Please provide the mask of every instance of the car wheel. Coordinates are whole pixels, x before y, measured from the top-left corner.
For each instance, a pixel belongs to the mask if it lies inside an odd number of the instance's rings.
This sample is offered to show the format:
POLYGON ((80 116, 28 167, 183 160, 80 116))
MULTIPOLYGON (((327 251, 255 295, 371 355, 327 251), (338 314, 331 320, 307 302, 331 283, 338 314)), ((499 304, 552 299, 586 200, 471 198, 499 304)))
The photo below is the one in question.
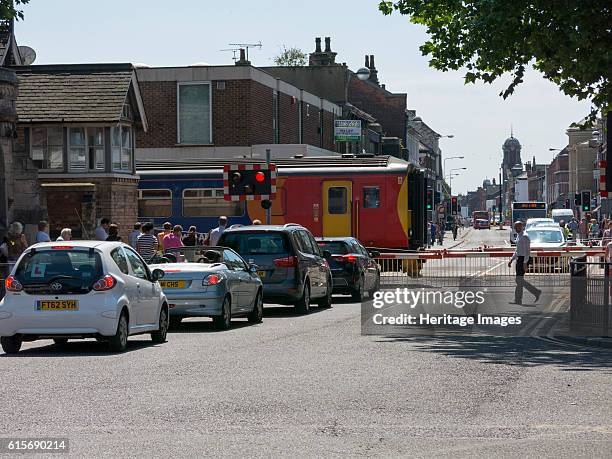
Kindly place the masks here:
POLYGON ((253 310, 248 314, 247 318, 249 323, 261 323, 263 318, 263 301, 261 291, 258 292, 255 299, 254 306, 253 310))
POLYGON ((306 279, 302 297, 295 305, 296 312, 300 314, 308 314, 310 311, 310 288, 308 279, 306 279))
POLYGON ((174 316, 170 316, 169 321, 169 328, 171 329, 175 329, 179 327, 181 323, 183 318, 181 317, 174 316))
POLYGON ((122 312, 118 322, 117 329, 115 335, 111 336, 108 341, 110 352, 123 352, 127 349, 127 345, 129 330, 129 325, 127 315, 123 312, 122 312))
POLYGON ((231 326, 231 301, 229 295, 224 298, 222 306, 222 314, 219 316, 213 317, 213 325, 216 330, 228 330, 231 326))
POLYGON ((332 282, 331 278, 328 278, 327 283, 327 288, 325 296, 318 302, 319 307, 324 308, 331 308, 332 306, 332 293, 333 289, 332 282))
POLYGON ((362 302, 364 298, 365 294, 364 290, 365 286, 365 280, 363 275, 361 275, 359 279, 358 284, 356 288, 353 292, 352 295, 352 299, 357 302, 362 302))
POLYGON ((8 337, 0 337, 0 343, 4 352, 7 354, 13 354, 18 353, 21 347, 23 341, 21 336, 16 335, 8 337))
POLYGON ((159 321, 159 329, 151 333, 151 338, 153 342, 158 344, 166 342, 167 332, 169 327, 169 323, 168 312, 166 308, 162 307, 160 312, 159 321))
POLYGON ((53 340, 56 347, 62 348, 66 346, 68 342, 68 339, 66 338, 54 338, 53 340))

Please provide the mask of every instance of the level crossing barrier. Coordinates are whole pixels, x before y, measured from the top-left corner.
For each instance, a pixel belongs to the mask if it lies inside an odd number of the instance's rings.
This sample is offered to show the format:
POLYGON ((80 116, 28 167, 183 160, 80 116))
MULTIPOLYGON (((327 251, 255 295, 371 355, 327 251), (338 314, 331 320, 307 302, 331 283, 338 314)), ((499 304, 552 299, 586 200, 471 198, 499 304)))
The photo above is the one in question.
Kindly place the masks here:
MULTIPOLYGON (((381 286, 386 287, 419 286, 423 287, 466 286, 490 287, 515 285, 515 262, 508 268, 508 263, 514 251, 513 248, 480 247, 476 249, 462 250, 432 250, 412 252, 393 252, 381 253, 376 259, 381 272, 381 286)), ((571 265, 569 261, 579 256, 585 256, 588 261, 592 263, 588 268, 590 277, 603 277, 603 248, 572 247, 556 249, 532 249, 530 262, 526 275, 531 283, 537 286, 569 286, 571 265)))

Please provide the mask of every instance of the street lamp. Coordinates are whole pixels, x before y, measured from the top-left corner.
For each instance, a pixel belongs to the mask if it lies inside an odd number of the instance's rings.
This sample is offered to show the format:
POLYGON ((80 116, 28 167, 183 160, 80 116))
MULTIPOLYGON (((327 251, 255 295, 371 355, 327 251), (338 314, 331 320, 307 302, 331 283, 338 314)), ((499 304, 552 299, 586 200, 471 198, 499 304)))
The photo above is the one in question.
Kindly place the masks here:
MULTIPOLYGON (((455 168, 450 170, 449 177, 449 190, 452 197, 452 181, 453 173, 454 171, 463 170, 467 170, 467 167, 463 167, 461 168, 455 168)), ((454 175, 458 175, 460 174, 456 174, 454 175)))
POLYGON ((456 159, 463 159, 466 157, 462 156, 454 156, 450 157, 444 158, 443 163, 443 173, 446 173, 446 167, 445 165, 447 160, 456 159))

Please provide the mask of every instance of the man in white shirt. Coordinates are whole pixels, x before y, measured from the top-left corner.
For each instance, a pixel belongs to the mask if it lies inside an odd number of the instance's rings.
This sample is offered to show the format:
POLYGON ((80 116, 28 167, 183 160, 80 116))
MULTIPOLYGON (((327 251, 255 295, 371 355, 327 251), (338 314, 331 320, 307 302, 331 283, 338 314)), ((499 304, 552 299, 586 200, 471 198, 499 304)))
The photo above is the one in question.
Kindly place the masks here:
POLYGON ((211 230, 210 235, 209 246, 216 246, 222 234, 226 228, 227 222, 227 216, 219 216, 219 226, 211 230))
POLYGON ((516 261, 516 277, 515 300, 514 304, 522 305, 523 288, 525 288, 536 297, 534 302, 537 302, 542 292, 523 278, 527 270, 530 258, 530 239, 524 232, 523 222, 518 221, 514 223, 514 228, 517 234, 516 241, 516 248, 514 253, 508 264, 510 268, 513 261, 516 261))

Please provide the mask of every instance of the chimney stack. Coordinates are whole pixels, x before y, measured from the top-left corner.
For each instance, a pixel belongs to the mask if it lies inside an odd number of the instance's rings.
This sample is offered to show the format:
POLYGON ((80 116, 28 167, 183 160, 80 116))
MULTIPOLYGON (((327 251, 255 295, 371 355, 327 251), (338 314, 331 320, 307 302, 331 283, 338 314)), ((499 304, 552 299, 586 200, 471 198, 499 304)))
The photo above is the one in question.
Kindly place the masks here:
POLYGON ((369 69, 370 68, 369 61, 369 56, 367 55, 365 55, 365 67, 369 69))
POLYGON ((369 64, 370 74, 369 81, 377 85, 379 84, 379 79, 378 81, 377 73, 378 73, 376 68, 375 65, 374 55, 370 55, 370 60, 369 64))
POLYGON ((336 53, 331 50, 331 37, 325 37, 325 50, 321 52, 321 38, 316 36, 315 43, 315 51, 309 54, 309 66, 319 66, 336 65, 335 60, 336 53))
POLYGON ((235 62, 235 65, 240 66, 247 66, 251 65, 251 62, 250 61, 246 59, 246 55, 245 50, 244 48, 240 48, 240 59, 235 62))

